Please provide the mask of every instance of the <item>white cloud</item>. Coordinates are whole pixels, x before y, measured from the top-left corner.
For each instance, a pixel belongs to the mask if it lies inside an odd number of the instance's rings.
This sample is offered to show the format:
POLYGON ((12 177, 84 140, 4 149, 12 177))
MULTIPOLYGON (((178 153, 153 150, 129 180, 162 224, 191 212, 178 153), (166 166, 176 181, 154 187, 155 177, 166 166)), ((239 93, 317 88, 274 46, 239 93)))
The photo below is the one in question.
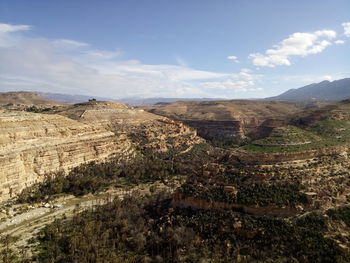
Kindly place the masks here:
POLYGON ((52 41, 53 45, 59 48, 76 48, 87 47, 90 45, 86 43, 68 39, 59 39, 57 40, 52 41))
POLYGON ((231 60, 237 63, 239 63, 238 58, 235 56, 228 56, 227 59, 231 60))
POLYGON ((291 65, 290 57, 295 56, 306 56, 310 54, 316 54, 322 52, 324 49, 332 44, 330 41, 336 37, 336 32, 331 30, 322 30, 309 33, 295 33, 291 35, 286 39, 285 39, 271 49, 266 50, 265 54, 257 53, 250 54, 249 57, 254 65, 260 67, 274 67, 280 65, 291 65))
POLYGON ((0 34, 9 33, 19 31, 23 31, 30 30, 31 28, 31 26, 27 25, 18 25, 4 24, 0 24, 0 34))
POLYGON ((342 25, 344 29, 344 35, 348 37, 350 37, 350 22, 346 22, 342 24, 342 25))
POLYGON ((220 81, 214 81, 201 83, 202 87, 209 88, 207 89, 222 90, 227 90, 235 92, 236 92, 259 91, 263 89, 259 88, 254 88, 255 82, 254 80, 261 77, 260 75, 253 75, 249 69, 242 69, 238 74, 234 74, 230 75, 230 77, 224 80, 220 81))
MULTIPOLYGON (((30 29, 30 26, 18 26, 10 25, 6 27, 2 26, 4 33, 0 35, 0 87, 1 91, 12 90, 29 90, 44 91, 73 94, 83 94, 96 95, 114 98, 129 97, 149 97, 153 96, 172 97, 180 96, 199 97, 216 95, 205 90, 199 83, 203 82, 227 78, 232 74, 214 72, 190 68, 186 65, 148 65, 136 60, 122 60, 122 52, 118 50, 99 50, 86 43, 68 39, 62 39, 52 40, 44 38, 33 38, 13 32, 30 29), (1 46, 2 40, 6 42, 1 46)), ((241 77, 248 78, 242 75, 241 77)))
POLYGON ((325 75, 321 78, 323 78, 323 80, 328 80, 329 81, 333 80, 333 77, 330 75, 325 75))
POLYGON ((16 25, 4 24, 0 24, 0 48, 3 47, 8 47, 17 43, 20 39, 20 37, 13 33, 20 31, 26 31, 31 29, 31 26, 27 25, 16 25))
POLYGON ((107 59, 107 60, 119 57, 123 53, 119 50, 114 51, 98 50, 90 50, 86 52, 85 51, 85 56, 86 55, 91 58, 96 59, 107 59))
POLYGON ((338 44, 343 44, 346 42, 343 40, 337 40, 333 43, 340 45, 338 44))
POLYGON ((202 83, 202 86, 206 88, 215 89, 232 90, 237 91, 241 91, 245 92, 249 90, 248 89, 247 87, 255 85, 254 84, 254 82, 250 81, 246 81, 242 80, 236 81, 231 79, 227 79, 227 80, 219 82, 208 82, 202 83))

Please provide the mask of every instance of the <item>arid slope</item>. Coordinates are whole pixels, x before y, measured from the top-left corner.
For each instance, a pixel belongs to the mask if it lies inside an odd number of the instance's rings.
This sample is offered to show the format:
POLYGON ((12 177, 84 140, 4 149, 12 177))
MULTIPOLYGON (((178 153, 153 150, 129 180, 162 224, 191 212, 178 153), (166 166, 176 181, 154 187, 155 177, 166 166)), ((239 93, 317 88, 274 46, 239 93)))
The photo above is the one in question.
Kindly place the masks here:
POLYGON ((178 120, 180 120, 196 129, 200 135, 208 139, 213 139, 213 140, 226 138, 243 139, 247 137, 254 137, 258 136, 259 130, 266 123, 268 126, 281 125, 288 116, 300 111, 300 107, 294 104, 280 102, 260 101, 238 100, 232 100, 230 101, 214 101, 202 102, 180 101, 164 105, 148 107, 145 108, 147 111, 178 120))
POLYGON ((72 105, 67 109, 58 113, 83 123, 99 125, 117 134, 125 134, 136 144, 139 149, 147 149, 155 151, 166 151, 172 148, 186 148, 187 146, 203 141, 197 136, 196 132, 180 122, 176 121, 139 109, 132 108, 120 103, 112 102, 89 101, 89 102, 72 105))
POLYGON ((0 105, 13 104, 17 105, 20 104, 29 106, 33 105, 38 106, 59 105, 63 104, 61 103, 46 99, 35 93, 31 92, 26 92, 22 91, 20 92, 1 92, 0 95, 0 105))
POLYGON ((14 195, 27 186, 42 180, 44 175, 54 171, 62 170, 66 170, 86 162, 97 160, 103 160, 113 154, 123 154, 126 158, 130 153, 132 144, 125 135, 117 135, 99 126, 87 125, 65 117, 57 115, 42 114, 17 111, 16 112, 0 111, 0 201, 3 201, 14 195))

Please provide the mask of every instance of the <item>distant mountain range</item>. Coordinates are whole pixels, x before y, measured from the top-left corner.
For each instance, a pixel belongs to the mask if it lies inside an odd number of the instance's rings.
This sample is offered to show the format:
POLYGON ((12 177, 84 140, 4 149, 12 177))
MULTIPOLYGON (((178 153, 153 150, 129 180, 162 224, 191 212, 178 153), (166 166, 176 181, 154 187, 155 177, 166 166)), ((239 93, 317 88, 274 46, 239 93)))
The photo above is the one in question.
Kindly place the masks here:
POLYGON ((56 105, 61 103, 58 103, 54 100, 50 100, 41 96, 37 93, 31 92, 18 91, 20 92, 0 92, 0 105, 14 104, 15 106, 16 104, 31 105, 41 106, 48 105, 56 105))
POLYGON ((203 101, 218 100, 213 98, 160 98, 162 97, 156 98, 131 98, 115 99, 104 97, 89 96, 83 95, 79 95, 61 94, 57 93, 39 92, 34 92, 46 99, 64 103, 79 103, 88 101, 90 99, 95 99, 99 101, 115 101, 128 104, 132 106, 145 106, 154 105, 159 103, 163 104, 165 103, 169 103, 181 100, 182 101, 203 101))
POLYGON ((210 101, 219 100, 221 99, 213 98, 147 98, 143 99, 137 98, 127 98, 123 99, 120 99, 119 102, 125 103, 130 105, 133 106, 147 106, 161 104, 166 104, 171 103, 177 101, 210 101))
POLYGON ((266 98, 265 100, 285 101, 338 101, 350 98, 350 78, 343 79, 337 80, 331 82, 326 80, 319 83, 312 84, 296 89, 291 89, 277 96, 273 97, 266 98))
POLYGON ((44 98, 46 99, 64 103, 72 104, 77 103, 85 102, 91 99, 95 99, 101 101, 117 101, 115 100, 110 98, 102 97, 91 96, 83 95, 78 95, 62 94, 58 93, 42 92, 33 92, 37 94, 38 94, 44 98))
MULTIPOLYGON (((336 80, 331 82, 329 81, 324 81, 312 84, 296 89, 291 89, 277 96, 265 98, 266 99, 248 99, 252 100, 287 101, 294 102, 305 102, 316 101, 325 102, 338 101, 350 98, 350 78, 346 78, 344 79, 336 80)), ((40 95, 42 100, 46 99, 51 101, 71 104, 85 102, 91 99, 95 99, 99 101, 115 101, 131 105, 132 106, 149 106, 159 104, 166 104, 178 101, 216 101, 222 99, 214 98, 163 98, 159 97, 149 98, 131 98, 115 99, 104 97, 100 97, 84 95, 76 95, 42 92, 31 92, 33 93, 40 95)), ((14 102, 21 103, 25 100, 39 100, 38 97, 28 98, 30 92, 4 92, 0 94, 2 97, 0 102, 5 103, 5 102, 10 103, 14 102)), ((49 103, 46 100, 45 103, 49 103)))

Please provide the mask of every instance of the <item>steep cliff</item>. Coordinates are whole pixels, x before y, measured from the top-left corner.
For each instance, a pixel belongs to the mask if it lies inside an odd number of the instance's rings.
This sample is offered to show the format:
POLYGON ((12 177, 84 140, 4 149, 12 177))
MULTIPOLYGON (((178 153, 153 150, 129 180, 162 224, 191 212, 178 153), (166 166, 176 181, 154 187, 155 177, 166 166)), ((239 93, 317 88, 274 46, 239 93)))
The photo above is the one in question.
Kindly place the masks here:
POLYGON ((204 102, 180 101, 164 105, 145 107, 147 111, 174 119, 179 120, 196 129, 199 135, 211 140, 220 140, 226 138, 236 139, 238 141, 249 137, 259 137, 259 129, 263 129, 266 134, 271 124, 278 125, 288 116, 301 110, 296 104, 277 102, 260 101, 238 100, 231 101, 210 101, 204 102), (262 128, 267 124, 267 129, 262 128), (277 120, 273 122, 268 120, 277 120))
POLYGON ((196 131, 185 125, 181 122, 168 119, 168 118, 147 112, 141 109, 132 108, 120 103, 112 102, 89 101, 89 102, 72 105, 67 109, 60 112, 60 114, 86 124, 93 124, 101 126, 117 134, 124 134, 140 149, 148 149, 154 151, 166 151, 175 148, 184 148, 203 141, 203 139, 197 136, 196 131))
POLYGON ((3 201, 22 190, 23 188, 41 180, 43 175, 53 171, 69 169, 83 163, 95 160, 103 160, 113 154, 122 154, 126 156, 132 152, 132 144, 126 136, 121 134, 117 135, 99 126, 87 125, 59 115, 39 114, 34 113, 2 111, 0 117, 0 201, 3 201))

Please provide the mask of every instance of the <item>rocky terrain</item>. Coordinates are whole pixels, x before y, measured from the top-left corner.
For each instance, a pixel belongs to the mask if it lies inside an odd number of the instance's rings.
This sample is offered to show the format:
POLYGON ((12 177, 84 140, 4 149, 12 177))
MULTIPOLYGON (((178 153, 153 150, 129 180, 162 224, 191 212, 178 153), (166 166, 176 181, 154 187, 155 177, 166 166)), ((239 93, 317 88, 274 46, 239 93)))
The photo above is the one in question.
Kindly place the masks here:
MULTIPOLYGON (((195 131, 179 122, 174 121, 146 112, 127 107, 123 104, 112 102, 97 102, 93 100, 91 102, 62 107, 58 114, 51 114, 49 110, 47 114, 35 113, 19 110, 1 110, 0 115, 0 202, 14 196, 24 188, 42 180, 43 176, 51 172, 62 170, 66 171, 83 163, 94 161, 102 161, 112 157, 128 158, 138 151, 156 151, 163 152, 172 149, 184 150, 191 145, 201 142, 203 140, 197 136, 195 131)), ((31 97, 38 98, 35 94, 31 97)))
MULTIPOLYGON (((2 110, 0 116, 0 150, 3 176, 1 183, 3 201, 23 190, 17 200, 21 205, 9 203, 3 207, 4 221, 0 226, 0 232, 22 237, 26 241, 36 233, 40 236, 31 250, 36 261, 43 262, 76 256, 93 262, 97 260, 129 260, 151 262, 198 262, 202 260, 225 262, 232 258, 239 262, 347 262, 350 258, 350 176, 350 149, 350 104, 347 100, 330 105, 317 107, 276 102, 260 102, 244 101, 178 102, 144 109, 130 107, 121 103, 91 100, 87 102, 62 106, 45 114, 16 110, 2 110), (86 200, 96 200, 108 193, 118 193, 126 189, 143 187, 147 184, 147 196, 128 197, 124 200, 108 200, 87 211, 86 200), (214 139, 221 137, 240 139, 241 146, 218 147, 214 139), (78 215, 73 213, 73 204, 60 202, 62 196, 81 205, 78 215), (170 192, 157 195, 152 185, 161 182, 170 192), (48 173, 61 169, 68 172, 50 177, 43 177, 48 173), (211 144, 197 136, 197 132, 210 139, 211 144), (23 215, 10 212, 25 209, 23 215), (79 251, 72 249, 79 242, 79 251), (59 221, 53 221, 54 216, 60 217, 59 221), (28 211, 26 202, 31 203, 28 211), (39 226, 39 222, 48 226, 39 226)), ((18 240, 13 243, 16 249, 25 247, 29 244, 18 240)))
POLYGON ((203 140, 197 136, 196 130, 190 128, 181 122, 147 112, 141 109, 136 109, 117 102, 100 102, 92 100, 88 102, 73 105, 58 113, 83 123, 99 125, 117 134, 125 134, 138 146, 144 149, 148 149, 163 152, 173 148, 186 148, 190 145, 202 142, 203 140))
POLYGON ((350 105, 348 101, 344 101, 316 110, 307 111, 297 114, 289 121, 289 125, 272 128, 268 136, 251 142, 241 147, 223 152, 215 158, 207 159, 202 165, 203 169, 195 176, 189 177, 188 181, 178 189, 172 200, 173 207, 182 209, 189 208, 209 211, 214 210, 227 210, 257 216, 271 216, 286 218, 290 222, 295 222, 301 218, 307 218, 309 214, 322 215, 326 220, 323 230, 326 236, 338 244, 341 249, 349 253, 350 249, 349 213, 350 191, 350 168, 349 149, 350 105), (334 217, 340 210, 343 217, 334 217))
POLYGON ((37 93, 19 91, 21 92, 0 92, 0 109, 16 110, 39 111, 46 111, 56 109, 61 107, 65 105, 62 103, 51 100, 44 98, 37 93))
POLYGON ((156 106, 144 107, 147 111, 174 119, 179 120, 196 129, 199 135, 210 140, 218 140, 231 139, 237 142, 247 139, 259 137, 261 133, 270 131, 272 127, 283 125, 288 117, 302 109, 296 104, 277 102, 240 100, 234 100, 230 101, 215 101, 199 102, 179 101, 168 104, 156 106))
MULTIPOLYGON (((225 156, 221 156, 221 161, 210 165, 218 168, 213 171, 221 176, 227 172, 227 168, 231 165, 233 170, 229 172, 230 179, 237 180, 243 173, 245 178, 244 185, 249 181, 254 184, 258 182, 272 179, 279 183, 283 182, 287 183, 297 179, 301 182, 307 181, 315 183, 312 188, 305 188, 304 192, 316 192, 328 186, 321 178, 327 178, 328 183, 333 181, 333 188, 337 188, 337 182, 342 180, 342 184, 338 190, 343 194, 342 200, 345 201, 350 189, 348 189, 349 160, 350 122, 350 105, 349 101, 344 101, 316 110, 307 111, 297 114, 290 120, 288 125, 272 128, 266 137, 261 139, 255 140, 240 147, 228 150, 225 156), (225 168, 220 170, 220 166, 225 168)), ((206 183, 213 179, 205 178, 206 183)), ((329 197, 334 197, 332 192, 329 197)), ((339 198, 339 192, 335 195, 339 198)), ((219 182, 213 180, 215 184, 219 182)))
POLYGON ((132 142, 124 135, 117 135, 99 126, 87 125, 68 118, 63 116, 15 111, 0 111, 0 161, 1 165, 0 176, 0 189, 1 193, 0 198, 3 201, 13 196, 27 186, 32 184, 41 180, 44 175, 57 170, 66 170, 86 162, 97 160, 103 160, 114 154, 123 154, 126 158, 132 151, 132 142))

